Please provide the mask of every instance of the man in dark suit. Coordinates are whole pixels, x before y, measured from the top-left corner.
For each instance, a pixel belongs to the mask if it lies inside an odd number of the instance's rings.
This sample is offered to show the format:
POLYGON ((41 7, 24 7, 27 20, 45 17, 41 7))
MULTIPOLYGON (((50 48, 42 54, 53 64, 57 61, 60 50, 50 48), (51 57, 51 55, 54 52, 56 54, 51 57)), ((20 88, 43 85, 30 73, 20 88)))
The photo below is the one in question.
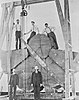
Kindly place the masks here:
POLYGON ((40 71, 39 70, 38 66, 35 66, 35 70, 32 74, 31 81, 31 86, 35 87, 34 88, 34 99, 36 100, 40 100, 40 86, 42 86, 42 75, 40 71))
POLYGON ((19 77, 16 73, 15 69, 12 70, 12 75, 11 75, 9 84, 10 86, 10 91, 9 100, 16 100, 16 89, 19 83, 19 77), (12 94, 12 89, 13 91, 13 97, 12 94))

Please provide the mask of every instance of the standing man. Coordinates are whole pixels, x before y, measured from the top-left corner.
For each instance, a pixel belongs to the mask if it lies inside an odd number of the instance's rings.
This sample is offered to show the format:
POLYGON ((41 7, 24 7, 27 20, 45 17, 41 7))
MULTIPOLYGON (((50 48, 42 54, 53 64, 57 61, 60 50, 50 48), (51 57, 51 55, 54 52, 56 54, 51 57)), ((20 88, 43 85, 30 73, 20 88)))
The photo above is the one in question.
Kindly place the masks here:
POLYGON ((39 34, 39 30, 37 26, 36 26, 34 21, 31 21, 32 27, 29 32, 25 33, 24 35, 31 33, 30 37, 27 39, 27 44, 28 44, 30 40, 34 35, 39 34))
POLYGON ((46 24, 45 22, 45 29, 43 31, 43 35, 44 33, 47 37, 48 35, 49 40, 50 39, 52 46, 52 48, 57 49, 58 49, 58 46, 55 34, 54 32, 55 28, 54 27, 50 27, 47 22, 46 24))
POLYGON ((31 86, 35 87, 34 88, 34 99, 36 100, 40 100, 40 86, 42 86, 42 75, 40 71, 39 70, 38 66, 35 66, 35 70, 32 74, 31 81, 31 86))
POLYGON ((19 77, 16 73, 15 69, 12 70, 12 75, 11 75, 9 84, 10 86, 10 93, 9 100, 16 100, 16 89, 19 84, 19 77), (13 90, 13 94, 12 96, 12 92, 13 90))
POLYGON ((21 49, 21 26, 19 20, 19 19, 16 20, 17 24, 15 26, 15 23, 14 23, 16 31, 15 33, 16 39, 16 49, 18 49, 18 45, 19 45, 19 49, 21 49))

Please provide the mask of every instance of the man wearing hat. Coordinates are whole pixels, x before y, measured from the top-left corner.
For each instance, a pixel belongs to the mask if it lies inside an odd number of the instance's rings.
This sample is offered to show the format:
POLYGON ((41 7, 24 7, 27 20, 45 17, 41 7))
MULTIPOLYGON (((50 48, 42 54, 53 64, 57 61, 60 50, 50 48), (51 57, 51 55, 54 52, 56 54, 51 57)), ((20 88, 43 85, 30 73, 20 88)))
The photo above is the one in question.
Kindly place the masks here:
POLYGON ((21 49, 21 26, 18 18, 16 21, 16 26, 14 22, 16 33, 15 31, 16 41, 16 49, 21 49))
POLYGON ((37 26, 36 26, 34 21, 31 21, 32 26, 29 32, 25 33, 24 35, 31 33, 30 37, 27 39, 27 43, 29 43, 30 40, 34 35, 39 34, 39 30, 37 26))
POLYGON ((52 48, 57 49, 58 49, 58 46, 55 33, 54 34, 55 27, 51 27, 47 24, 49 23, 45 23, 45 27, 42 34, 44 34, 49 38, 51 42, 52 48))
POLYGON ((16 89, 19 84, 19 77, 16 73, 16 70, 14 69, 12 69, 12 74, 10 78, 9 87, 10 85, 10 91, 9 100, 16 100, 16 89), (13 96, 12 93, 12 89, 13 91, 13 96))
POLYGON ((39 70, 38 66, 35 66, 35 70, 32 74, 31 81, 31 86, 35 87, 34 88, 34 99, 36 100, 40 100, 40 86, 42 86, 42 75, 40 71, 39 70))

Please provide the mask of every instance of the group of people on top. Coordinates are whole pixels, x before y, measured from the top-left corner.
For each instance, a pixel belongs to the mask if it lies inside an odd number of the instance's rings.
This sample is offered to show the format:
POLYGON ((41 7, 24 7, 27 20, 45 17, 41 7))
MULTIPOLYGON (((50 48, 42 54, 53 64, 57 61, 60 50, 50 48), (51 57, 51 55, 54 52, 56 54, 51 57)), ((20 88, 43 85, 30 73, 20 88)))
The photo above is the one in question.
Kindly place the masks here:
MULTIPOLYGON (((46 24, 45 22, 45 27, 42 33, 43 34, 45 34, 51 41, 53 38, 54 45, 55 43, 54 49, 58 49, 58 46, 55 33, 54 32, 55 28, 54 27, 50 27, 47 22, 46 24)), ((16 49, 18 49, 18 42, 19 44, 19 49, 21 49, 21 26, 19 20, 20 19, 15 20, 17 21, 16 26, 14 23, 16 30, 15 34, 16 38, 16 49)), ((39 33, 39 28, 36 26, 34 21, 31 21, 32 27, 27 33, 23 33, 25 34, 23 35, 30 34, 30 36, 27 40, 27 45, 29 43, 30 39, 34 36, 41 33, 39 33)))

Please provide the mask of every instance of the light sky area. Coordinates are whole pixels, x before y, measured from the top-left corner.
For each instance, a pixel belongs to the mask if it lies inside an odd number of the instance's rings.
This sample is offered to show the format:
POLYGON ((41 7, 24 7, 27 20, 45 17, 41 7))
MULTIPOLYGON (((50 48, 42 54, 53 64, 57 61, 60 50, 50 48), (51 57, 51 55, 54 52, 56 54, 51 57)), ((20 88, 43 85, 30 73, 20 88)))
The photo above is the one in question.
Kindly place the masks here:
MULTIPOLYGON (((45 22, 46 22, 51 26, 55 27, 55 32, 57 39, 58 44, 60 49, 64 50, 64 40, 60 24, 57 11, 56 7, 55 2, 52 1, 52 2, 45 3, 35 4, 28 6, 27 11, 28 11, 27 20, 27 30, 28 32, 31 26, 31 20, 34 20, 35 21, 37 26, 39 27, 40 33, 42 33, 42 30, 43 32, 45 22)), ((70 20, 71 25, 71 29, 72 41, 72 47, 73 51, 79 52, 79 0, 69 0, 70 6, 70 14, 71 22, 70 20)), ((20 15, 21 9, 20 7, 16 7, 15 17, 15 21, 13 22, 16 22, 16 19, 19 18, 20 20, 20 15)), ((15 49, 15 33, 13 33, 12 44, 11 49, 15 49)), ((60 0, 60 2, 63 10, 64 5, 63 1, 65 0, 60 0)), ((4 44, 2 49, 5 50, 6 50, 6 44, 4 40, 4 44)), ((1 6, 0 5, 0 15, 2 11, 1 6)), ((0 2, 4 2, 5 0, 1 0, 0 1, 0 2)), ((7 1, 12 1, 10 0, 6 0, 7 1)))

